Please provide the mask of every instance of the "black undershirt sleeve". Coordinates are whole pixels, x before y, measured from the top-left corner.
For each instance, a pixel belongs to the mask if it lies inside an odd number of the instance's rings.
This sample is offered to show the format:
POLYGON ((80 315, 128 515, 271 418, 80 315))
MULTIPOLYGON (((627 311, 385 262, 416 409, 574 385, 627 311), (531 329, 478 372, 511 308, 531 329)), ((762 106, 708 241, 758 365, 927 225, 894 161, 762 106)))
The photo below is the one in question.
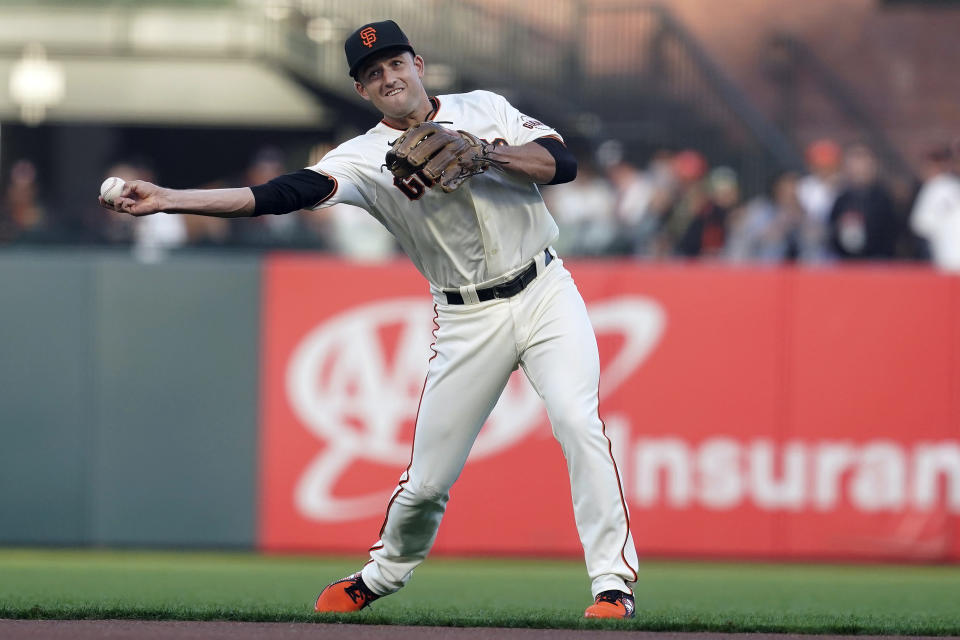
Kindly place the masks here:
POLYGON ((336 183, 332 178, 309 169, 300 170, 282 175, 263 184, 251 187, 255 200, 254 216, 266 214, 283 214, 306 208, 311 208, 329 198, 336 191, 336 183))
POLYGON ((577 161, 573 154, 566 148, 562 142, 552 137, 542 137, 533 141, 546 149, 554 157, 556 165, 556 170, 553 178, 547 184, 549 185, 565 183, 574 180, 577 174, 577 161))

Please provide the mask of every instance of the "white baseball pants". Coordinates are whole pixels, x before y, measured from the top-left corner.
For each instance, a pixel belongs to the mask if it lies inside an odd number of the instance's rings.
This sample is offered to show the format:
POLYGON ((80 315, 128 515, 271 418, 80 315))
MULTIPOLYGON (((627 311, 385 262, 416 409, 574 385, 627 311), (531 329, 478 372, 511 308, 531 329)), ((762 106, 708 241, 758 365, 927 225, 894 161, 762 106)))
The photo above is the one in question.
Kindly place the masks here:
POLYGON ((594 595, 613 588, 632 593, 630 586, 637 580, 637 557, 629 526, 629 517, 608 438, 598 413, 599 358, 595 336, 583 301, 572 278, 559 259, 554 259, 532 283, 514 297, 464 305, 437 303, 436 338, 416 423, 411 462, 390 500, 379 540, 371 549, 371 559, 362 570, 363 581, 380 596, 397 591, 409 580, 414 569, 424 560, 434 542, 452 486, 462 470, 475 439, 502 392, 512 371, 519 365, 544 400, 553 431, 562 448, 569 471, 575 518, 594 595))

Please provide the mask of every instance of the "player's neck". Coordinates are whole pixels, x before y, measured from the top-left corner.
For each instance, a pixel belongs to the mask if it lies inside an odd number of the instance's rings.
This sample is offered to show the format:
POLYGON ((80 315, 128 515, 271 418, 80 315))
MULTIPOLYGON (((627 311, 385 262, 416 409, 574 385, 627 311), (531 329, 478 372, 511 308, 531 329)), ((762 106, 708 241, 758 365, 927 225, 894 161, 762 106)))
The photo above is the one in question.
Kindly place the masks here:
POLYGON ((416 109, 404 116, 393 116, 384 114, 383 121, 394 128, 404 130, 413 125, 425 121, 430 116, 434 109, 433 105, 425 91, 424 91, 416 109))

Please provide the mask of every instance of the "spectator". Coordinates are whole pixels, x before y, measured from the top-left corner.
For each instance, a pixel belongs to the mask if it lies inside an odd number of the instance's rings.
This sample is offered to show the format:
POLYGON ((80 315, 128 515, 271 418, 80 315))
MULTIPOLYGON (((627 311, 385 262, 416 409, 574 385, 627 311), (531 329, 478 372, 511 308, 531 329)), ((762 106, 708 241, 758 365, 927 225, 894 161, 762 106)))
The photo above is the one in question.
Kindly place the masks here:
MULTIPOLYGON (((630 240, 633 254, 640 257, 649 257, 668 253, 663 250, 663 229, 678 198, 678 179, 673 167, 674 155, 672 151, 662 149, 654 152, 641 179, 642 188, 633 188, 633 198, 626 195, 620 199, 617 214, 620 219, 632 221, 624 231, 624 236, 630 240), (632 215, 631 208, 623 205, 634 202, 632 215)), ((623 194, 629 194, 631 190, 623 189, 623 194)))
POLYGON ((11 169, 8 185, 3 197, 3 209, 0 213, 0 243, 23 241, 29 242, 43 239, 49 235, 49 228, 44 209, 38 200, 37 170, 31 160, 21 159, 15 162, 11 169))
POLYGON ((635 166, 625 161, 621 161, 607 167, 607 176, 615 194, 615 199, 612 209, 612 216, 615 227, 608 252, 621 255, 634 253, 646 241, 657 226, 657 222, 649 218, 651 200, 654 192, 654 186, 650 178, 635 166))
POLYGON ((841 168, 842 152, 838 144, 829 139, 820 139, 807 146, 805 156, 809 172, 796 183, 798 200, 805 211, 803 260, 808 261, 819 261, 828 257, 828 233, 829 215, 838 195, 842 180, 841 168))
POLYGON ((678 253, 688 256, 717 257, 723 253, 727 239, 726 229, 728 218, 740 203, 740 190, 736 173, 728 167, 718 167, 710 172, 706 184, 706 199, 698 214, 691 222, 678 244, 678 253))
POLYGON ((879 181, 876 161, 871 151, 864 145, 853 145, 846 151, 844 159, 845 186, 836 199, 829 216, 829 233, 831 249, 842 259, 852 260, 863 259, 890 259, 894 257, 899 230, 893 203, 888 191, 879 181))
POLYGON ((560 235, 555 247, 558 252, 570 255, 602 255, 608 250, 618 233, 614 212, 617 195, 614 187, 600 176, 588 160, 579 165, 577 177, 574 181, 544 188, 544 196, 560 230, 560 235))
POLYGON ((664 255, 679 255, 689 257, 700 255, 702 242, 703 218, 709 214, 712 207, 707 188, 703 181, 707 168, 706 159, 699 152, 692 150, 679 151, 673 159, 672 166, 678 181, 678 191, 677 200, 666 218, 661 239, 660 252, 664 255))
POLYGON ((910 225, 915 232, 929 242, 933 262, 940 269, 953 272, 960 272, 960 178, 952 172, 953 154, 949 148, 944 147, 933 150, 927 156, 924 168, 924 182, 910 216, 910 225))
POLYGON ((726 255, 731 260, 737 262, 755 261, 769 263, 803 259, 818 248, 819 239, 811 228, 815 224, 800 203, 798 196, 798 175, 788 172, 778 177, 772 186, 770 195, 755 198, 731 217, 726 255))
POLYGON ((364 210, 347 204, 337 204, 327 208, 308 213, 308 224, 317 235, 327 238, 329 248, 340 256, 352 261, 370 263, 386 261, 396 256, 398 249, 393 235, 381 224, 364 210))

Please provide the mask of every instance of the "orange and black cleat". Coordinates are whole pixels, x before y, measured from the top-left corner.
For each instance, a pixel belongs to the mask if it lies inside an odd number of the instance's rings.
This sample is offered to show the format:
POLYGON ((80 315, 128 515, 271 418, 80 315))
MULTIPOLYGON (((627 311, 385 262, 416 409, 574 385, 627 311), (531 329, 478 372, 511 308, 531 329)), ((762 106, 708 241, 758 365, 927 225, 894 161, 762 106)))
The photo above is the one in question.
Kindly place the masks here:
POLYGON ((596 596, 594 604, 588 607, 585 611, 584 617, 591 618, 633 618, 635 615, 635 601, 632 595, 616 590, 608 590, 602 592, 596 596))
POLYGON ((325 587, 316 600, 315 611, 321 613, 343 613, 356 612, 362 610, 379 597, 370 590, 363 581, 359 572, 334 582, 325 587))

